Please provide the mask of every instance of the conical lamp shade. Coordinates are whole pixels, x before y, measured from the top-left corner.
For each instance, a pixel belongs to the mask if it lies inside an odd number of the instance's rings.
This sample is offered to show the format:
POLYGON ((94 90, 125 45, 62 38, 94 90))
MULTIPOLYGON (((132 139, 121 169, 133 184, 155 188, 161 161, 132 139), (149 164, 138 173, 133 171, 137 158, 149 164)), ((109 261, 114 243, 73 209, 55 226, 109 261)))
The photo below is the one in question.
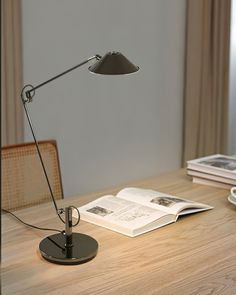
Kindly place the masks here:
POLYGON ((96 63, 89 67, 89 71, 93 72, 94 73, 106 75, 115 75, 130 74, 138 71, 140 67, 138 67, 133 64, 123 55, 119 52, 108 52, 99 60, 96 63))

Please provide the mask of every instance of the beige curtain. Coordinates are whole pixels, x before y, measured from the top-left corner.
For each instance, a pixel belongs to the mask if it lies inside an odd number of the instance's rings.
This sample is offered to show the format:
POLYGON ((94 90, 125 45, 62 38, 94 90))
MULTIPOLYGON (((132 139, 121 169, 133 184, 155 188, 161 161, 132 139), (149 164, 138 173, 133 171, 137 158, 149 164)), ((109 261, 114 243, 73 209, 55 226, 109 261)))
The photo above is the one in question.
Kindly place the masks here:
POLYGON ((229 49, 230 27, 230 0, 187 0, 186 42, 186 66, 184 111, 183 162, 184 166, 187 160, 210 154, 219 153, 226 153, 227 147, 228 104, 228 87, 229 65, 229 49))
POLYGON ((1 60, 1 77, 2 87, 1 91, 2 103, 2 122, 1 126, 2 130, 2 145, 14 144, 23 141, 23 118, 22 107, 20 98, 20 94, 22 86, 22 56, 21 33, 21 0, 1 0, 2 25, 1 38, 2 43, 1 60))

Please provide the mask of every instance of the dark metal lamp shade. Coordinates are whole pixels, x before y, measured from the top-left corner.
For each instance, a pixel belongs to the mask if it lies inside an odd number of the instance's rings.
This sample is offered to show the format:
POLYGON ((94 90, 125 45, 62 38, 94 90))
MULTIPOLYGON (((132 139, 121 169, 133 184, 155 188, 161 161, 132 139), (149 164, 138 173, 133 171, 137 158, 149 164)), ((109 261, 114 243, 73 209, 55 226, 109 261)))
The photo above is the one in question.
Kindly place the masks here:
POLYGON ((97 74, 110 75, 117 75, 130 74, 138 71, 139 67, 133 64, 123 55, 119 52, 116 52, 112 51, 114 52, 109 52, 107 53, 93 65, 89 67, 89 71, 97 74))

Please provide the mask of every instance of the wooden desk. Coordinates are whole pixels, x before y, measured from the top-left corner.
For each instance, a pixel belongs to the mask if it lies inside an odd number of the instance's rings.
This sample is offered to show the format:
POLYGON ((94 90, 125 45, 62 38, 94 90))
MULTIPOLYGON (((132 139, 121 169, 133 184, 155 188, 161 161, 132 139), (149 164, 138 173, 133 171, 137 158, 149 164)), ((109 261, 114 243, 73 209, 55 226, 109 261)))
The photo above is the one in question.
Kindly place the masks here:
MULTIPOLYGON (((7 215, 2 216, 2 294, 34 294, 84 294, 89 295, 98 294, 121 295, 125 294, 136 295, 169 295, 224 294, 231 295, 236 294, 236 207, 227 201, 228 191, 195 184, 185 175, 185 171, 181 170, 144 181, 130 184, 146 188, 150 188, 212 205, 215 209, 181 218, 178 222, 134 238, 130 238, 106 229, 82 221, 75 231, 89 234, 99 242, 99 251, 96 258, 85 264, 73 266, 65 266, 52 264, 44 260, 37 251, 40 240, 49 234, 47 232, 30 229, 17 222, 11 217, 7 215)), ((26 221, 42 227, 52 227, 63 229, 61 223, 56 216, 51 204, 22 210, 17 212, 18 216, 26 221)), ((68 198, 60 202, 64 204, 78 206, 86 203, 103 194, 103 192, 80 197, 68 198)), ((111 190, 112 194, 119 190, 111 190)))

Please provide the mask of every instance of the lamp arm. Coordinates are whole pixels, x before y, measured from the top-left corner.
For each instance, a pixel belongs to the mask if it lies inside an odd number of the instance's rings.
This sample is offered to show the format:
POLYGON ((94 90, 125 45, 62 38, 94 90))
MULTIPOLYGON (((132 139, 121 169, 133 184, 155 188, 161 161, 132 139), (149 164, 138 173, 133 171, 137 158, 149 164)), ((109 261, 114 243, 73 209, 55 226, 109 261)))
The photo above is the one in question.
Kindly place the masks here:
MULTIPOLYGON (((27 107, 27 103, 31 102, 33 97, 35 94, 35 90, 41 87, 62 76, 87 63, 92 60, 95 59, 100 60, 101 56, 97 54, 97 55, 91 57, 77 65, 61 73, 42 83, 34 87, 31 85, 25 85, 22 90, 21 93, 21 97, 24 109, 30 128, 36 147, 37 151, 41 164, 47 183, 54 206, 57 214, 60 219, 64 224, 65 222, 60 215, 66 211, 62 208, 58 209, 49 179, 39 147, 38 141, 35 134, 31 118, 27 107), (31 88, 27 90, 26 91, 27 88, 31 88)), ((73 206, 69 208, 73 207, 78 210, 77 211, 78 215, 78 219, 76 223, 71 226, 75 226, 79 223, 80 217, 78 209, 73 206)))
POLYGON ((84 61, 77 65, 72 67, 57 75, 38 85, 34 87, 31 85, 27 85, 22 89, 21 96, 22 100, 26 102, 31 102, 33 97, 35 94, 35 90, 45 85, 62 76, 68 73, 85 64, 94 59, 98 59, 97 60, 101 59, 101 56, 97 54, 93 56, 84 61), (28 90, 26 90, 26 88, 31 88, 28 90))

